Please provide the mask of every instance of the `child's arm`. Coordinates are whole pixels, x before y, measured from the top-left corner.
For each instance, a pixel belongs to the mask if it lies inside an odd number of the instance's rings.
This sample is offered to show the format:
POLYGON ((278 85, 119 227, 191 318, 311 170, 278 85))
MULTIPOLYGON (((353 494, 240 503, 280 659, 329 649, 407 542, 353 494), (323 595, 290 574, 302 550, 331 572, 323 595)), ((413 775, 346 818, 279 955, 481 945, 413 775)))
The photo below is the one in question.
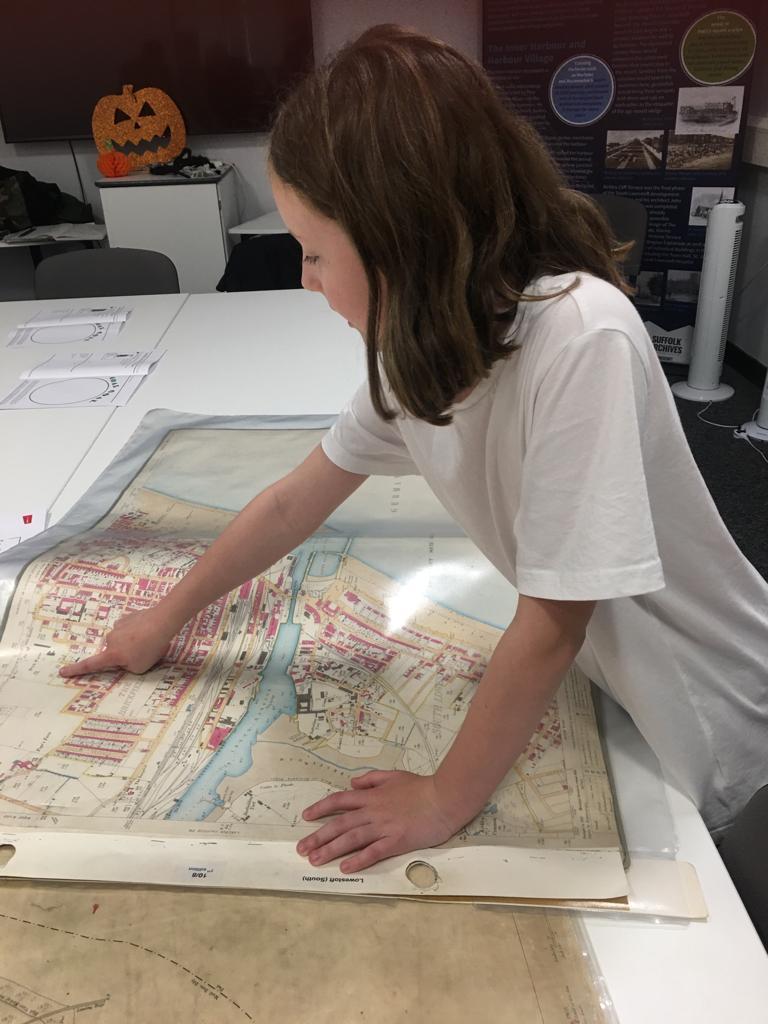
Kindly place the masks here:
POLYGON ((341 871, 356 872, 385 858, 442 843, 476 815, 527 744, 580 647, 595 603, 546 600, 521 595, 515 617, 494 651, 463 724, 449 752, 433 776, 418 776, 406 772, 372 771, 353 780, 353 790, 332 794, 304 811, 307 821, 335 814, 331 820, 298 844, 298 851, 318 865, 351 853, 340 865, 341 871))
POLYGON ((172 591, 152 608, 123 617, 109 635, 102 651, 59 670, 62 676, 71 676, 119 667, 135 672, 146 671, 162 657, 174 636, 190 618, 217 598, 268 568, 312 534, 327 518, 367 477, 338 468, 318 446, 295 470, 263 491, 247 505, 172 591))

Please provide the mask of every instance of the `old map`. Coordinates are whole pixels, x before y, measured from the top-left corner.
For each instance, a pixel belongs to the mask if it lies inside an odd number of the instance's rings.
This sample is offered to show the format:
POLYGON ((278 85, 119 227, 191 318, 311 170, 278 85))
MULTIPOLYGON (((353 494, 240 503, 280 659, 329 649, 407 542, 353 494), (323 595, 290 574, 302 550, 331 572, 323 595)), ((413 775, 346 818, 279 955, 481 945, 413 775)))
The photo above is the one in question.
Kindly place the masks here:
MULTIPOLYGON (((228 841, 245 839, 284 851, 309 829, 300 819, 303 808, 332 790, 348 787, 351 775, 374 767, 432 773, 455 737, 485 665, 515 605, 511 590, 464 537, 398 537, 340 533, 344 514, 266 572, 205 609, 179 635, 164 662, 142 677, 112 671, 68 680, 58 677, 59 665, 95 651, 121 614, 150 606, 171 588, 233 517, 242 502, 199 467, 236 467, 245 476, 263 452, 298 432, 271 430, 172 430, 105 516, 90 530, 72 535, 32 562, 19 577, 0 638, 0 834, 37 832, 158 837, 206 836, 228 841)), ((619 839, 587 681, 572 671, 521 757, 481 814, 447 846, 457 850, 499 848, 616 853, 619 839)))
POLYGON ((377 1024, 414 1020, 422 1024, 464 1024, 467 1020, 502 1021, 512 1024, 607 1024, 614 1020, 605 991, 591 962, 577 914, 370 899, 348 900, 316 895, 213 892, 11 882, 0 886, 0 1016, 2 1024, 122 1024, 147 1021, 193 1021, 197 1024, 245 1024, 249 1022, 343 1024, 353 1021, 377 1024))

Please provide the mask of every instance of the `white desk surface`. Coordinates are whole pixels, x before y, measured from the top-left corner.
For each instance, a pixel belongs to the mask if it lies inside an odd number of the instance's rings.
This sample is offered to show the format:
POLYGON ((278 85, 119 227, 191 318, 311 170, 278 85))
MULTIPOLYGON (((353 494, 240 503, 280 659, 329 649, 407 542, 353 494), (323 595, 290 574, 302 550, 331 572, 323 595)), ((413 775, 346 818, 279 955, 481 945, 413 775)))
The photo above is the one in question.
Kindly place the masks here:
POLYGON ((620 1024, 721 1024, 725 1021, 758 1024, 768 1019, 768 957, 693 803, 668 785, 666 791, 678 838, 678 859, 694 864, 709 911, 708 921, 681 923, 638 918, 626 921, 600 915, 584 916, 585 924, 601 973, 605 980, 620 1024))
POLYGON ((259 235, 266 234, 289 233, 278 211, 274 210, 242 223, 229 228, 229 233, 233 235, 259 235))
MULTIPOLYGON (((0 411, 0 472, 5 510, 23 495, 41 505, 51 500, 54 519, 62 515, 107 465, 149 409, 163 407, 185 412, 274 414, 335 413, 364 376, 363 348, 359 336, 328 310, 320 296, 301 292, 277 292, 114 298, 135 309, 123 340, 138 348, 163 347, 169 352, 127 405, 111 412, 99 409, 0 411)), ((621 1024, 660 1022, 711 1024, 734 1021, 754 1024, 768 1019, 768 959, 699 816, 690 801, 668 788, 668 797, 678 837, 679 858, 695 865, 710 913, 708 922, 678 923, 584 914, 585 926, 621 1024)), ((32 346, 18 350, 0 349, 0 386, 9 391, 20 370, 41 361, 45 354, 32 346)), ((40 309, 61 306, 61 302, 0 304, 0 333, 40 309)), ((504 951, 499 949, 499 969, 504 970, 504 951)))

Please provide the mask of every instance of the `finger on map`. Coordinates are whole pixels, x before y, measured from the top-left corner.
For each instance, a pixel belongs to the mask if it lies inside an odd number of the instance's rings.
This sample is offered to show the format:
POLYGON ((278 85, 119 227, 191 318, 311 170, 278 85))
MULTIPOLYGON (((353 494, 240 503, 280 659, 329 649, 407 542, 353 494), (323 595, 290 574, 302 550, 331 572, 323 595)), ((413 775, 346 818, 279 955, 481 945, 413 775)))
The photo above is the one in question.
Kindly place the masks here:
POLYGON ((353 776, 350 781, 352 786, 356 788, 371 788, 384 781, 392 773, 386 772, 368 771, 361 775, 353 776))
POLYGON ((102 654, 98 654, 91 657, 63 666, 59 671, 60 675, 66 677, 91 673, 107 667, 111 665, 111 659, 107 658, 102 654))

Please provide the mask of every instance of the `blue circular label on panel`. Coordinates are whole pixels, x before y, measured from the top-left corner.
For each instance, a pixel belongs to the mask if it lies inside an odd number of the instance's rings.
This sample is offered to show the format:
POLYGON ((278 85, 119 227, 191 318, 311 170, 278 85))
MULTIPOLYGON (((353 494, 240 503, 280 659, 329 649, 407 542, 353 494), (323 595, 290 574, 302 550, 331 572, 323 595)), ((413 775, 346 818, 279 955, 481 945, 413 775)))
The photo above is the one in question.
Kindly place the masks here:
POLYGON ((596 122, 608 112, 615 96, 615 79, 609 66, 600 58, 590 55, 580 55, 568 59, 557 68, 550 82, 549 93, 552 109, 559 119, 571 126, 587 126, 596 122))

